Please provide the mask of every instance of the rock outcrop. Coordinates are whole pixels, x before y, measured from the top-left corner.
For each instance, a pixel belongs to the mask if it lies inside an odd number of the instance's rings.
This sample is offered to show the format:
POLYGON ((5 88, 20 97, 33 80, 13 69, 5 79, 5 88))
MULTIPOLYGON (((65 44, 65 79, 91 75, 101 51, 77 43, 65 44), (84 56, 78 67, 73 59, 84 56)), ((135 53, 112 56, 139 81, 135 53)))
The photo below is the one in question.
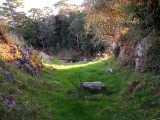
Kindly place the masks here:
MULTIPOLYGON (((34 67, 31 61, 32 51, 29 47, 30 46, 26 45, 22 47, 21 47, 18 45, 16 45, 12 43, 6 43, 2 42, 4 43, 0 43, 0 55, 1 59, 2 59, 9 62, 12 65, 20 68, 20 69, 25 71, 34 76, 39 76, 38 69, 34 67)), ((42 63, 38 63, 41 64, 41 68, 43 66, 42 63)), ((6 73, 7 75, 9 74, 7 73, 6 73)), ((38 57, 37 55, 36 57, 38 57)))
POLYGON ((39 75, 38 71, 34 68, 32 64, 31 65, 30 57, 32 53, 30 49, 26 44, 23 49, 22 47, 21 49, 18 45, 18 49, 20 53, 20 55, 17 59, 17 61, 21 62, 20 63, 19 69, 20 67, 20 69, 25 71, 29 73, 31 75, 35 76, 39 76, 39 75))
POLYGON ((135 65, 135 71, 143 71, 144 66, 143 65, 145 61, 144 61, 146 56, 147 56, 148 51, 151 46, 150 41, 150 37, 146 37, 143 39, 142 40, 138 45, 136 48, 134 57, 135 65))
POLYGON ((124 37, 126 35, 119 35, 117 39, 117 41, 113 42, 112 46, 113 52, 117 59, 118 59, 121 66, 132 65, 134 65, 135 71, 138 71, 143 72, 145 69, 145 62, 146 58, 151 46, 150 41, 151 37, 148 36, 142 39, 140 43, 136 45, 134 42, 127 40, 130 38, 124 37))

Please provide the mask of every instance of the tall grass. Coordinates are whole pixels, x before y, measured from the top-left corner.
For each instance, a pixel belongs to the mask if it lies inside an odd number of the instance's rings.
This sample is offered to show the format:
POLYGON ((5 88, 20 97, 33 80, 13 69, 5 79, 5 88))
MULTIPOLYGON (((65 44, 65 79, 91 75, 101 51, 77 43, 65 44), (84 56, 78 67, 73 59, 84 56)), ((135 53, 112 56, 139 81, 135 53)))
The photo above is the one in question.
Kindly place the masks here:
POLYGON ((9 38, 10 42, 15 43, 13 44, 18 45, 22 47, 22 46, 26 45, 26 43, 23 38, 23 37, 17 35, 15 32, 11 31, 10 31, 8 35, 8 40, 9 38))

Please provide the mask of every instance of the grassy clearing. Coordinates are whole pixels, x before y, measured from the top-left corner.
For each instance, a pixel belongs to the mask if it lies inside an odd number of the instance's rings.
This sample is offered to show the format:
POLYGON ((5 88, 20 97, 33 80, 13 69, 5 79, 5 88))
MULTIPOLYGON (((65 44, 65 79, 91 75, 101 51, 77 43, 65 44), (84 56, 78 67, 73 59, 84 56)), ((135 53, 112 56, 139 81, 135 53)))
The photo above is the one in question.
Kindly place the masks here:
POLYGON ((45 69, 41 77, 32 77, 22 72, 17 68, 10 67, 9 70, 14 74, 16 79, 16 83, 11 83, 4 77, 0 74, 1 80, 1 86, 0 91, 3 92, 5 97, 12 96, 16 101, 16 106, 11 110, 6 110, 1 97, 0 115, 2 119, 34 119, 47 120, 51 119, 58 120, 131 120, 149 120, 160 117, 160 93, 152 91, 152 87, 156 85, 160 88, 159 80, 152 81, 145 76, 134 72, 134 70, 128 67, 120 67, 113 57, 101 60, 87 63, 86 62, 70 63, 64 63, 55 59, 51 60, 49 64, 45 63, 45 69), (77 86, 80 80, 85 81, 99 81, 103 82, 106 86, 106 90, 100 93, 90 93, 84 90, 80 91, 82 95, 78 95, 76 87, 72 84, 70 80, 72 80, 77 86), (129 82, 138 79, 139 77, 144 79, 140 85, 140 88, 133 93, 129 93, 128 88, 129 82), (104 71, 108 68, 113 68, 115 72, 106 74, 104 71), (55 82, 60 83, 61 87, 56 86, 55 82))

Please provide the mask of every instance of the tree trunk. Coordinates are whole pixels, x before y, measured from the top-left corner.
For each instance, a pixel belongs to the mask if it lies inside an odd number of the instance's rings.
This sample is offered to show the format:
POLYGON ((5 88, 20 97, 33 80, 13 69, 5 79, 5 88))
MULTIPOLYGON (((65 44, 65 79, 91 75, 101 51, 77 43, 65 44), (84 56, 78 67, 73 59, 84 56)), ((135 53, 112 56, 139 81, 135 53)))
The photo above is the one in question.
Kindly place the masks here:
POLYGON ((13 14, 14 13, 10 10, 9 12, 12 20, 12 27, 15 28, 16 26, 13 14))
POLYGON ((42 45, 42 50, 44 53, 45 43, 44 45, 44 41, 45 40, 41 39, 37 41, 42 45))
POLYGON ((81 52, 80 47, 79 35, 77 34, 76 36, 77 40, 76 38, 77 42, 77 46, 78 52, 81 52))
POLYGON ((42 47, 43 47, 42 51, 44 52, 45 47, 44 40, 42 40, 42 47))

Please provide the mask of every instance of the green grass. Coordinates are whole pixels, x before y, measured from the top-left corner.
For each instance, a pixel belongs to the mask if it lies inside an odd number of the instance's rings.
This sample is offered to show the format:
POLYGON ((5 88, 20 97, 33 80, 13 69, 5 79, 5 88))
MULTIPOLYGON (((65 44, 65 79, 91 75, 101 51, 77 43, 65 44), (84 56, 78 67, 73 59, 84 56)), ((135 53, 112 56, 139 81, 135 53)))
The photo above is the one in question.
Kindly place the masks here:
POLYGON ((0 92, 4 92, 3 93, 5 97, 12 96, 16 101, 16 106, 11 110, 7 110, 4 105, 3 100, 0 95, 0 119, 5 119, 10 120, 14 119, 45 120, 107 120, 149 120, 160 117, 160 93, 158 92, 156 93, 152 92, 152 87, 156 84, 160 89, 160 80, 153 81, 147 78, 146 75, 135 73, 133 69, 129 67, 119 67, 118 62, 114 58, 110 58, 106 59, 87 63, 83 62, 73 63, 64 63, 55 59, 52 60, 49 64, 45 63, 45 69, 42 73, 42 77, 33 77, 21 71, 17 68, 11 67, 9 69, 14 75, 16 79, 16 83, 12 83, 7 80, 3 75, 0 75, 0 92), (78 94, 76 87, 72 84, 71 80, 78 86, 80 81, 100 81, 104 83, 107 89, 98 93, 91 93, 85 90, 80 91, 82 95, 78 94), (131 94, 128 90, 128 85, 130 81, 136 80, 142 76, 145 80, 140 84, 141 86, 138 90, 131 94), (113 68, 115 72, 106 74, 104 71, 108 68, 113 68), (61 87, 57 87, 55 84, 55 81, 60 83, 61 87))

